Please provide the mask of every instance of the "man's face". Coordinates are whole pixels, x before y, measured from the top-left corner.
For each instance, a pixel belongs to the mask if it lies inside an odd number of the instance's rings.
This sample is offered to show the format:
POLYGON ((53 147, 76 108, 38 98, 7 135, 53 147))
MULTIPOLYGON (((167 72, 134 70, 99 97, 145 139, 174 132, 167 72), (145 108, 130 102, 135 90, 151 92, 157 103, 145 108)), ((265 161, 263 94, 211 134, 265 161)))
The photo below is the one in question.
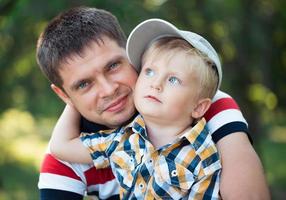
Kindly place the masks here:
POLYGON ((75 107, 84 117, 93 122, 105 125, 112 128, 121 124, 128 120, 135 112, 133 100, 133 92, 137 77, 137 73, 129 63, 124 49, 118 46, 116 42, 108 38, 104 37, 100 44, 93 42, 85 49, 81 55, 73 55, 68 61, 61 66, 60 75, 63 80, 63 87, 67 95, 57 93, 65 102, 75 107))

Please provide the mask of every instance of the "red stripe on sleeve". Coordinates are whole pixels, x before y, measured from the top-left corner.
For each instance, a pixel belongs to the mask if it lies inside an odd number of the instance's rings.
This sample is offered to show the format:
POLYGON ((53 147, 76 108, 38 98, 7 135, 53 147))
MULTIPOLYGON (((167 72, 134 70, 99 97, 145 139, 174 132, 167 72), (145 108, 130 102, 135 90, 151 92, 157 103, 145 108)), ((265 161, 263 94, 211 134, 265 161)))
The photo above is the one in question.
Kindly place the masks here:
POLYGON ((102 184, 106 183, 106 182, 114 179, 115 178, 112 172, 111 168, 99 169, 95 169, 97 168, 93 167, 91 168, 85 172, 85 176, 87 181, 87 184, 88 186, 96 184, 102 184))
POLYGON ((46 154, 41 167, 40 172, 43 173, 48 173, 60 175, 64 176, 78 180, 81 180, 79 176, 77 176, 73 170, 71 168, 64 164, 59 161, 50 154, 46 154))
POLYGON ((239 111, 239 106, 237 104, 234 99, 227 97, 229 98, 222 98, 218 100, 211 104, 211 105, 209 109, 205 114, 204 116, 206 120, 207 121, 208 121, 214 116, 218 113, 224 111, 224 110, 233 109, 238 109, 239 111))

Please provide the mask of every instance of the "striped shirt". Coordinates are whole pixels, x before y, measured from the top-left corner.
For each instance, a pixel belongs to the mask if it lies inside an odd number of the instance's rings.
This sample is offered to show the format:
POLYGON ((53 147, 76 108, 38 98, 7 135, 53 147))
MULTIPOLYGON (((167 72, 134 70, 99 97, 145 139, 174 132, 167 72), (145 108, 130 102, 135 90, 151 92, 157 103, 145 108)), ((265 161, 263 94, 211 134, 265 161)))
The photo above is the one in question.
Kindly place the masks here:
MULTIPOLYGON (((120 199, 115 195, 119 193, 118 185, 112 173, 110 168, 100 170, 91 165, 64 162, 57 159, 52 156, 48 148, 41 165, 38 186, 41 200, 80 199, 86 194, 98 196, 99 199, 120 199)), ((208 111, 204 116, 207 122, 207 126, 215 143, 225 136, 237 132, 243 132, 248 134, 248 130, 246 121, 241 112, 238 105, 232 97, 222 91, 218 91, 212 101, 212 105, 208 111)), ((87 132, 94 132, 105 128, 99 125, 83 120, 83 125, 81 130, 87 132)))
POLYGON ((101 131, 90 134, 82 133, 81 138, 85 146, 90 150, 94 164, 97 169, 104 168, 110 165, 120 185, 120 195, 122 199, 215 199, 219 199, 219 177, 221 166, 218 154, 214 143, 211 138, 211 136, 205 126, 205 119, 200 120, 196 125, 185 130, 183 134, 173 142, 157 149, 149 142, 147 135, 143 118, 139 114, 131 123, 124 127, 111 131, 101 131))

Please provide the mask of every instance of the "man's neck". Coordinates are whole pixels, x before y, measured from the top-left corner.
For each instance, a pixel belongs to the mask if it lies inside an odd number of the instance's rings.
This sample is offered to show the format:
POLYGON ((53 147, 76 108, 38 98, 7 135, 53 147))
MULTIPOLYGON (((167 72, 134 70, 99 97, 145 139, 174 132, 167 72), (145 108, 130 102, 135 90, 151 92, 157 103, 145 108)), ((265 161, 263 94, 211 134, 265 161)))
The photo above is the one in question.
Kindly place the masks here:
MULTIPOLYGON (((89 133, 94 132, 99 132, 97 131, 104 130, 113 129, 115 128, 111 128, 104 125, 98 124, 94 122, 89 121, 83 117, 81 117, 81 124, 80 128, 81 132, 85 132, 89 133)), ((131 122, 138 114, 137 110, 136 112, 131 118, 121 125, 117 126, 120 127, 118 126, 123 126, 131 122)))

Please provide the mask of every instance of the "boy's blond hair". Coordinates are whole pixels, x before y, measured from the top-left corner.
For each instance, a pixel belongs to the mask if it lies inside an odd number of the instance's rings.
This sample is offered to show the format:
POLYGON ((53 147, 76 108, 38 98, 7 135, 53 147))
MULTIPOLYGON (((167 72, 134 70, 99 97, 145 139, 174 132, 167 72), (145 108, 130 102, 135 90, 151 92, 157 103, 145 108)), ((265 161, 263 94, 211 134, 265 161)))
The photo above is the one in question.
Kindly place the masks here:
POLYGON ((156 40, 149 45, 143 55, 142 58, 141 67, 146 62, 146 58, 151 54, 153 59, 155 59, 162 55, 167 57, 163 59, 169 60, 178 53, 185 53, 187 71, 188 70, 192 70, 192 72, 197 73, 198 79, 199 77, 200 87, 197 91, 197 95, 201 98, 213 98, 217 90, 218 84, 218 73, 215 66, 214 62, 210 59, 204 54, 195 48, 190 44, 186 41, 180 38, 172 37, 164 37, 156 40))

